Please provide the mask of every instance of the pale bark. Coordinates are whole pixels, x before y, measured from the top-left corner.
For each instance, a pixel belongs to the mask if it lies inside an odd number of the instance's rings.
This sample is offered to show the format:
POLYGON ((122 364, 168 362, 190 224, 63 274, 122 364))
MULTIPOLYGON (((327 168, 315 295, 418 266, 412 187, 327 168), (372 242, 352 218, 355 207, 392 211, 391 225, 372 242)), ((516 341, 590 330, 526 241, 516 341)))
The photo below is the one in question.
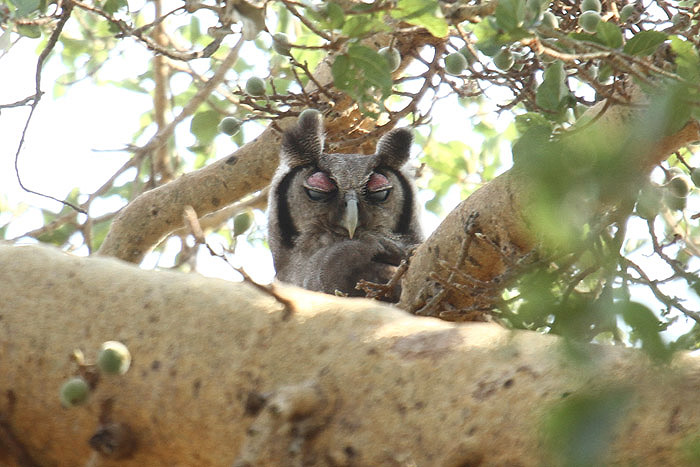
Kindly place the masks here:
POLYGON ((250 465, 407 465, 430 466, 485 465, 553 465, 540 434, 540 420, 550 407, 568 395, 621 386, 631 395, 631 405, 617 427, 608 461, 631 465, 683 465, 683 443, 700 431, 700 360, 686 355, 677 357, 672 369, 649 365, 640 351, 606 346, 587 346, 588 364, 576 364, 564 357, 560 339, 531 332, 509 331, 485 322, 457 324, 411 316, 397 309, 367 299, 345 299, 286 287, 279 290, 297 309, 286 321, 280 303, 252 286, 179 273, 145 271, 109 258, 77 258, 47 247, 0 247, 0 423, 0 465, 17 465, 17 451, 21 445, 37 465, 157 466, 162 465, 230 466, 237 459, 250 465), (102 341, 119 340, 129 347, 134 361, 125 376, 101 376, 86 406, 63 409, 57 393, 63 381, 78 371, 68 355, 80 348, 89 360, 94 359, 102 341), (132 458, 110 462, 92 453, 87 441, 102 422, 129 424, 138 443, 132 458), (265 408, 256 407, 257 395, 267 397, 265 408))
MULTIPOLYGON (((529 176, 513 168, 482 187, 458 205, 445 219, 436 230, 416 251, 402 280, 402 293, 399 306, 413 313, 459 321, 488 319, 488 311, 500 297, 503 276, 536 251, 536 246, 542 239, 528 214, 532 201, 533 183, 529 176), (469 227, 469 217, 478 214, 470 232, 465 232, 469 227), (455 283, 464 285, 460 291, 445 285, 455 283), (461 279, 455 269, 464 274, 461 279)), ((585 114, 597 120, 583 133, 593 138, 600 138, 601 134, 623 141, 631 135, 622 163, 617 184, 610 189, 606 199, 600 199, 594 216, 599 215, 638 188, 654 167, 678 150, 700 140, 700 123, 693 120, 675 134, 663 137, 652 134, 631 133, 636 125, 640 125, 648 112, 645 95, 634 85, 627 88, 629 105, 607 105, 602 101, 585 114)), ((574 137, 572 144, 580 144, 581 140, 574 137)))

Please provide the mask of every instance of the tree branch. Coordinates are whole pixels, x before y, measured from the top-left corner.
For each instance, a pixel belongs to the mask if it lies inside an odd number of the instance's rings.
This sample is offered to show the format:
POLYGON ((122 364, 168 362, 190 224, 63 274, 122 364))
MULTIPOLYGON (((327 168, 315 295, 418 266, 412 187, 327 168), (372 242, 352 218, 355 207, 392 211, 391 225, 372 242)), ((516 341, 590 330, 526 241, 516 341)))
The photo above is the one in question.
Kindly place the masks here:
MULTIPOLYGON (((46 246, 0 247, 0 296, 4 297, 0 323, 0 395, 0 413, 24 454, 40 465, 86 465, 91 458, 112 466, 109 459, 92 451, 88 440, 109 427, 127 427, 137 446, 132 458, 118 460, 120 467, 182 464, 204 466, 237 465, 392 465, 558 465, 541 435, 543 416, 567 401, 615 392, 628 402, 616 408, 620 414, 597 428, 611 430, 603 442, 604 464, 682 465, 683 443, 700 431, 700 399, 697 394, 700 360, 684 355, 678 356, 672 369, 651 365, 640 351, 609 346, 580 346, 578 364, 566 357, 564 342, 556 337, 480 323, 462 325, 409 316, 394 308, 370 300, 346 299, 285 287, 276 289, 295 306, 295 313, 283 322, 283 306, 267 294, 247 284, 208 279, 194 274, 146 271, 105 258, 77 258, 46 246), (62 409, 57 391, 64 381, 82 370, 70 356, 79 348, 88 363, 94 360, 102 342, 116 339, 130 348, 132 366, 124 376, 97 376, 86 405, 62 409)), ((13 465, 6 451, 0 450, 0 463, 13 465)))

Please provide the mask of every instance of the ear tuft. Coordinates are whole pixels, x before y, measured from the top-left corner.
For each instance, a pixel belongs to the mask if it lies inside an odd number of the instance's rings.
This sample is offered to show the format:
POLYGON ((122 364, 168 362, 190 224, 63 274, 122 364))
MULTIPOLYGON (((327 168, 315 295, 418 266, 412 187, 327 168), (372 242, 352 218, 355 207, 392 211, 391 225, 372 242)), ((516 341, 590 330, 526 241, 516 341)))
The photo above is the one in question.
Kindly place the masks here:
POLYGON ((323 152, 324 139, 323 130, 323 120, 320 112, 307 109, 301 113, 296 125, 285 132, 282 142, 281 158, 287 162, 289 166, 293 168, 299 166, 312 164, 317 162, 323 152))
POLYGON ((379 141, 375 152, 382 162, 382 164, 395 169, 400 169, 407 161, 410 156, 410 151, 413 140, 412 131, 407 128, 398 128, 386 133, 379 141))

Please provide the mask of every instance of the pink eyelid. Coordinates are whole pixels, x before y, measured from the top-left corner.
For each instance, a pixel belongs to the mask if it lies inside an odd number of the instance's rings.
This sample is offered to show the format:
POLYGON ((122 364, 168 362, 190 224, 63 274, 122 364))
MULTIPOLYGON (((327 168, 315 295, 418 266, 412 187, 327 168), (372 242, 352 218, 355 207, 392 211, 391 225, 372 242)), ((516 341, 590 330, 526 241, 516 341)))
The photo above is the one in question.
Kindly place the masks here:
POLYGON ((323 172, 318 171, 314 173, 306 179, 306 183, 308 187, 317 190, 325 192, 330 192, 335 191, 336 187, 333 181, 323 172))
POLYGON ((384 175, 377 173, 373 173, 370 177, 366 185, 367 189, 371 192, 380 191, 391 187, 389 180, 384 175))

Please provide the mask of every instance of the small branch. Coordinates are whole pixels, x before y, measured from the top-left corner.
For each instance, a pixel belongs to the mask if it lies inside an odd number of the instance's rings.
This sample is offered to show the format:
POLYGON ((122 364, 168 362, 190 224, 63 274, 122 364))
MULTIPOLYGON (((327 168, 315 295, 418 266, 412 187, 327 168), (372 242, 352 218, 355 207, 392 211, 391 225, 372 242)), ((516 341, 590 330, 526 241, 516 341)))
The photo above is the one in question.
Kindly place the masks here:
POLYGON ((14 159, 14 167, 18 183, 24 191, 46 198, 56 201, 77 211, 86 214, 83 209, 67 201, 42 193, 27 188, 22 181, 19 171, 18 163, 20 154, 23 147, 28 129, 36 108, 40 100, 43 93, 41 90, 41 77, 44 63, 46 59, 55 46, 67 21, 70 17, 74 6, 72 0, 67 0, 62 7, 63 9, 60 18, 39 57, 37 63, 35 77, 35 95, 25 99, 27 102, 31 100, 31 109, 24 126, 14 159))
POLYGON ((268 295, 272 297, 284 307, 284 311, 282 315, 282 320, 285 321, 289 319, 294 312, 295 309, 292 301, 280 295, 273 284, 265 285, 254 281, 243 269, 233 265, 224 253, 217 253, 207 242, 195 211, 191 206, 185 206, 183 216, 186 226, 195 239, 196 244, 202 245, 206 247, 211 255, 222 259, 233 269, 243 277, 244 282, 248 283, 268 295))

